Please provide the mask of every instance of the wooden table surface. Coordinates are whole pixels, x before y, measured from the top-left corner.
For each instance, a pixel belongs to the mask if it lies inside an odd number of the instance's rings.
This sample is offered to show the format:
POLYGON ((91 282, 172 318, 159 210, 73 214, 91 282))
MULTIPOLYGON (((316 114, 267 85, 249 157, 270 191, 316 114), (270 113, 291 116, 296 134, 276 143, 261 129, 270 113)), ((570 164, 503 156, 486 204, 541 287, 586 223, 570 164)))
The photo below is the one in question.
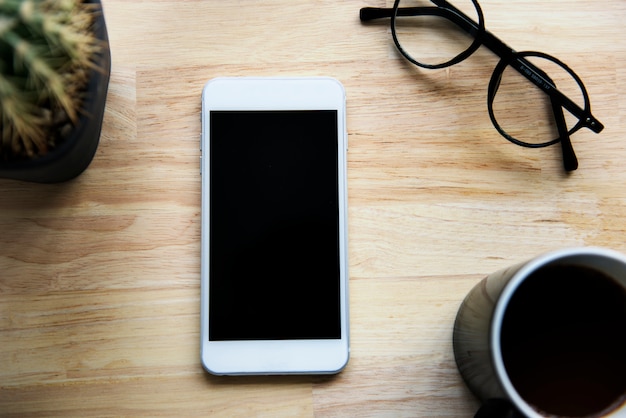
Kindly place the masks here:
POLYGON ((498 59, 484 47, 460 65, 441 70, 422 70, 407 63, 394 49, 388 22, 363 24, 357 19, 360 6, 385 6, 385 0, 328 1, 103 0, 112 51, 112 75, 100 146, 91 167, 77 180, 53 186, 0 180, 0 416, 351 416, 470 417, 479 405, 462 383, 452 355, 451 338, 454 315, 465 294, 486 274, 547 251, 570 246, 595 245, 626 252, 626 4, 623 0, 481 1, 488 29, 518 50, 540 50, 560 58, 581 76, 590 94, 593 112, 607 127, 599 136, 585 129, 572 136, 581 167, 569 175, 563 171, 559 146, 531 150, 508 143, 491 125, 487 111, 487 84, 498 59), (199 169, 200 95, 204 83, 215 76, 335 76, 347 89, 351 356, 347 369, 334 377, 212 377, 201 368, 199 356, 200 246, 200 180, 199 169))

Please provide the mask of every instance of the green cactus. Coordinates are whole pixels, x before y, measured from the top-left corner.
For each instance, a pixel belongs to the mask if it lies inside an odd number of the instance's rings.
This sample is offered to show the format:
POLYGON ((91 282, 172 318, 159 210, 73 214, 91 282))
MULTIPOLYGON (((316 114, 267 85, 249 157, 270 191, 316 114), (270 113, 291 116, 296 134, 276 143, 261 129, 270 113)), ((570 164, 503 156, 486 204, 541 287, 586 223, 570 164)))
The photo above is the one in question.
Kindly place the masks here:
POLYGON ((89 74, 95 67, 94 59, 102 46, 92 32, 94 14, 100 12, 93 4, 85 3, 81 0, 0 0, 0 161, 24 158, 35 158, 44 154, 61 140, 78 120, 89 74))

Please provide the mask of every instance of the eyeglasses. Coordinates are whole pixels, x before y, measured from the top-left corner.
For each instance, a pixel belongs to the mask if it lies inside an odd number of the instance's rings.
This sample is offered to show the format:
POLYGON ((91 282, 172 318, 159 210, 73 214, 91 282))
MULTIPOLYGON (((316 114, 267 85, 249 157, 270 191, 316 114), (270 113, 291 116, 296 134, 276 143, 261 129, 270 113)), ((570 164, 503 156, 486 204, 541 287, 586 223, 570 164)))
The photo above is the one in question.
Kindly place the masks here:
POLYGON ((379 8, 367 7, 360 10, 360 21, 367 21, 383 18, 391 18, 391 29, 394 42, 399 52, 412 63, 423 68, 434 69, 449 67, 462 61, 471 55, 483 44, 501 59, 493 71, 488 87, 488 110, 491 121, 498 132, 509 141, 521 146, 533 148, 545 147, 560 142, 565 171, 573 171, 579 166, 569 136, 584 127, 596 133, 601 132, 604 127, 591 113, 588 93, 579 76, 565 64, 556 58, 544 53, 533 51, 517 52, 485 29, 482 9, 476 0, 457 1, 458 7, 445 0, 429 0, 434 6, 423 0, 395 0, 393 8, 379 8), (569 131, 566 118, 575 123, 569 131), (568 110, 567 118, 562 109, 568 110))

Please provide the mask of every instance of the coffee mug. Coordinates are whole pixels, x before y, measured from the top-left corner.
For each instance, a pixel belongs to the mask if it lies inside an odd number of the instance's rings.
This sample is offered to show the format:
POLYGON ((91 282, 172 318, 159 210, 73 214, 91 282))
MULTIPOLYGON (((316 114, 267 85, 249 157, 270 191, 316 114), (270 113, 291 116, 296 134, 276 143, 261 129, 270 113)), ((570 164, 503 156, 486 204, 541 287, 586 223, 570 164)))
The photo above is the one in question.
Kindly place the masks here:
POLYGON ((454 326, 453 343, 457 366, 467 386, 484 403, 476 417, 516 416, 537 417, 626 417, 626 256, 608 249, 585 247, 555 251, 489 275, 472 289, 459 308, 454 326))

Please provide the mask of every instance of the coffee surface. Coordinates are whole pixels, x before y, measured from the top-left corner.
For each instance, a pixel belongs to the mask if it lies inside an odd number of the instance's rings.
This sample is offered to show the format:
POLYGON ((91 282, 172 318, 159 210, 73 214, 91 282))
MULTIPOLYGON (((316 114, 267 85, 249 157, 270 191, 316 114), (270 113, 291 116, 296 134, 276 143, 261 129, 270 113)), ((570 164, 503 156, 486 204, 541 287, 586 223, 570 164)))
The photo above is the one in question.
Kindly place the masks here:
POLYGON ((572 417, 596 416, 623 403, 626 397, 626 290, 613 279, 590 268, 571 265, 557 265, 542 268, 527 278, 514 293, 505 312, 501 334, 501 349, 505 367, 512 384, 523 399, 542 414, 572 417))

